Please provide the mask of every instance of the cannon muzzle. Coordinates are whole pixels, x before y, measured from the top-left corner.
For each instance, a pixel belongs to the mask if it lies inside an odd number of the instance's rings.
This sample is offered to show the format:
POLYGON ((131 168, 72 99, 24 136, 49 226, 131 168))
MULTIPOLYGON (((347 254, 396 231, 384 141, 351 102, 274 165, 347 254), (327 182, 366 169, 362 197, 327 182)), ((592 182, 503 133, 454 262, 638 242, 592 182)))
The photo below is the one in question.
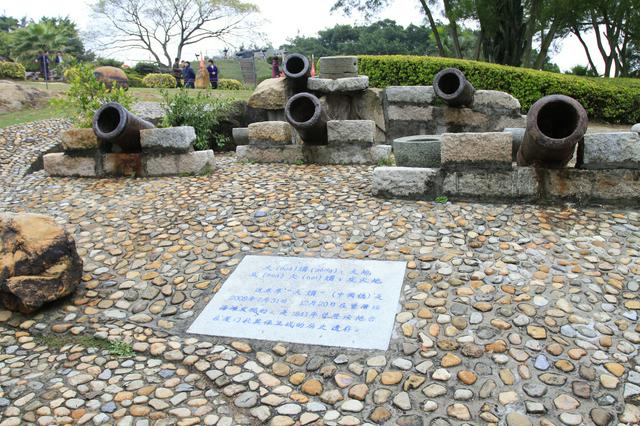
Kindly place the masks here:
POLYGON ((151 123, 141 119, 130 112, 117 102, 110 102, 102 105, 94 115, 93 122, 93 130, 99 140, 103 142, 103 145, 108 152, 124 152, 129 153, 141 151, 140 138, 140 130, 154 128, 155 126, 151 123))
POLYGON ((294 53, 286 57, 283 64, 284 75, 290 80, 292 89, 296 92, 304 91, 306 88, 307 81, 310 75, 311 68, 309 60, 307 57, 301 54, 294 53))
POLYGON ((290 98, 285 107, 285 115, 287 120, 297 131, 303 140, 305 144, 316 145, 323 145, 327 144, 327 116, 325 111, 324 111, 318 98, 312 94, 303 92, 295 95, 290 98))
POLYGON ((433 85, 436 95, 451 107, 468 107, 472 106, 474 99, 475 89, 460 70, 456 68, 448 68, 442 70, 435 76, 433 85))
POLYGON ((517 162, 519 166, 533 166, 547 168, 564 168, 572 158, 577 144, 582 141, 588 126, 588 119, 586 111, 579 102, 572 98, 562 95, 551 95, 538 100, 530 109, 527 116, 527 126, 525 134, 517 155, 517 162))

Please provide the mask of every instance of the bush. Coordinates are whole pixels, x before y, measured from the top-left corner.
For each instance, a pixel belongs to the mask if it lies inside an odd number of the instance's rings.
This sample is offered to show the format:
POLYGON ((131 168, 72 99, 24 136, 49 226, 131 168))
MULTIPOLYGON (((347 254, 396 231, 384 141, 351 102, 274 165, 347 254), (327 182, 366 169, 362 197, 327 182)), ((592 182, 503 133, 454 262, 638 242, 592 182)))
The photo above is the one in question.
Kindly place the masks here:
POLYGON ((177 83, 175 77, 169 74, 147 74, 142 80, 144 87, 153 88, 175 88, 177 83))
POLYGON ((197 150, 204 150, 212 148, 222 148, 229 141, 220 131, 220 124, 231 112, 233 104, 231 100, 209 96, 207 92, 197 91, 193 97, 187 89, 181 88, 178 92, 172 95, 166 89, 162 92, 165 114, 163 126, 190 126, 194 128, 197 138, 194 145, 197 150))
POLYGON ((74 78, 78 76, 79 74, 77 67, 70 67, 66 69, 65 69, 63 73, 63 75, 64 81, 69 82, 74 78))
POLYGON ((131 88, 141 88, 145 87, 142 77, 135 75, 127 75, 128 79, 128 86, 131 88))
POLYGON ((138 62, 134 67, 134 71, 139 74, 144 76, 148 74, 171 73, 171 68, 158 63, 150 62, 138 62))
POLYGON ((0 62, 0 78, 5 78, 25 80, 25 68, 22 64, 14 62, 0 62))
POLYGON ((579 77, 473 61, 445 58, 409 56, 360 56, 359 61, 359 70, 361 74, 369 76, 371 86, 381 88, 397 85, 431 85, 436 73, 445 67, 456 67, 462 70, 468 79, 477 89, 498 90, 510 93, 520 101, 523 112, 527 112, 532 104, 544 96, 554 94, 562 94, 573 97, 583 105, 589 114, 590 119, 615 123, 633 123, 640 122, 640 81, 632 79, 610 79, 579 77))
POLYGON ((125 63, 116 59, 99 57, 95 60, 96 67, 103 66, 110 66, 118 68, 123 67, 121 66, 125 63))
POLYGON ((95 76, 93 66, 85 64, 82 64, 67 70, 66 74, 69 78, 69 87, 64 98, 56 99, 52 100, 53 105, 67 112, 71 112, 75 127, 82 127, 86 128, 91 127, 94 114, 97 109, 103 104, 107 102, 117 102, 121 104, 126 108, 130 108, 133 102, 133 97, 122 88, 107 89, 104 83, 98 81, 95 76))
POLYGON ((243 85, 240 81, 233 79, 219 79, 218 84, 218 89, 223 90, 241 90, 245 87, 243 85))

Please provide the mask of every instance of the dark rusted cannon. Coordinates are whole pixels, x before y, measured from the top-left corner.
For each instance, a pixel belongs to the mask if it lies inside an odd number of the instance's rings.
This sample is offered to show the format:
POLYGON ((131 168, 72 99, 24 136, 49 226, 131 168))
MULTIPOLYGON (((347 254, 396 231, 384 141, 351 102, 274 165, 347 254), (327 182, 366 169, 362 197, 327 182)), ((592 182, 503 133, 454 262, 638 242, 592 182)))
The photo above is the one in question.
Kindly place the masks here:
POLYGON ((153 124, 142 119, 131 113, 116 101, 103 104, 94 115, 93 122, 93 130, 107 152, 119 152, 132 153, 141 151, 140 138, 140 130, 154 128, 153 124))
POLYGON ((287 56, 284 61, 283 66, 284 74, 290 82, 291 88, 296 92, 306 90, 307 81, 310 75, 311 68, 309 60, 307 57, 301 54, 294 53, 287 56))
POLYGON ((525 135, 517 155, 517 162, 519 166, 533 166, 547 168, 560 168, 565 167, 572 157, 578 144, 582 141, 588 126, 588 120, 587 113, 580 103, 574 99, 563 95, 551 95, 538 100, 530 109, 527 116, 527 125, 525 135))
POLYGON ((290 98, 285 107, 285 115, 287 120, 297 131, 303 140, 305 144, 316 145, 323 145, 327 144, 327 116, 318 98, 310 93, 299 93, 290 98))
POLYGON ((475 89, 460 70, 456 68, 448 68, 442 70, 435 76, 433 85, 436 95, 451 107, 468 107, 472 106, 474 99, 475 89))

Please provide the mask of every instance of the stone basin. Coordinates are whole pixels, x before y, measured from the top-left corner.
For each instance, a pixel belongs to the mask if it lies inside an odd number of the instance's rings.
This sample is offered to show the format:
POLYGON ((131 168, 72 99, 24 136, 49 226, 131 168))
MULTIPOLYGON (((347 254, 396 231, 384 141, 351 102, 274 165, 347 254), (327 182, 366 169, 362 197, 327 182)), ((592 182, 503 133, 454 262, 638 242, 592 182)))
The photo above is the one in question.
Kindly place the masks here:
POLYGON ((416 135, 395 139, 393 143, 393 149, 397 166, 406 167, 437 168, 441 166, 441 153, 440 155, 441 146, 440 135, 416 135))

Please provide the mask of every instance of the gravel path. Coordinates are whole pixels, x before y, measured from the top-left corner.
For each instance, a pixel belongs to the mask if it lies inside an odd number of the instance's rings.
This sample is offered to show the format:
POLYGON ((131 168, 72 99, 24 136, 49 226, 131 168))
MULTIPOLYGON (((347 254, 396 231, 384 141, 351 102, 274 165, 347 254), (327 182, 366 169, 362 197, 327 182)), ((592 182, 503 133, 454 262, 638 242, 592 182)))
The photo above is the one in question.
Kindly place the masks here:
POLYGON ((230 154, 217 157, 217 168, 210 176, 143 179, 50 179, 42 171, 23 176, 41 152, 55 145, 64 121, 46 121, 0 130, 0 210, 37 212, 52 215, 72 232, 86 267, 82 285, 75 295, 30 318, 0 310, 0 425, 76 424, 163 425, 301 424, 494 425, 640 424, 640 371, 639 362, 640 214, 635 211, 514 205, 448 204, 382 200, 370 196, 371 166, 305 166, 240 164, 230 154), (348 258, 401 259, 409 263, 391 347, 387 353, 186 335, 185 330, 246 253, 348 258))

